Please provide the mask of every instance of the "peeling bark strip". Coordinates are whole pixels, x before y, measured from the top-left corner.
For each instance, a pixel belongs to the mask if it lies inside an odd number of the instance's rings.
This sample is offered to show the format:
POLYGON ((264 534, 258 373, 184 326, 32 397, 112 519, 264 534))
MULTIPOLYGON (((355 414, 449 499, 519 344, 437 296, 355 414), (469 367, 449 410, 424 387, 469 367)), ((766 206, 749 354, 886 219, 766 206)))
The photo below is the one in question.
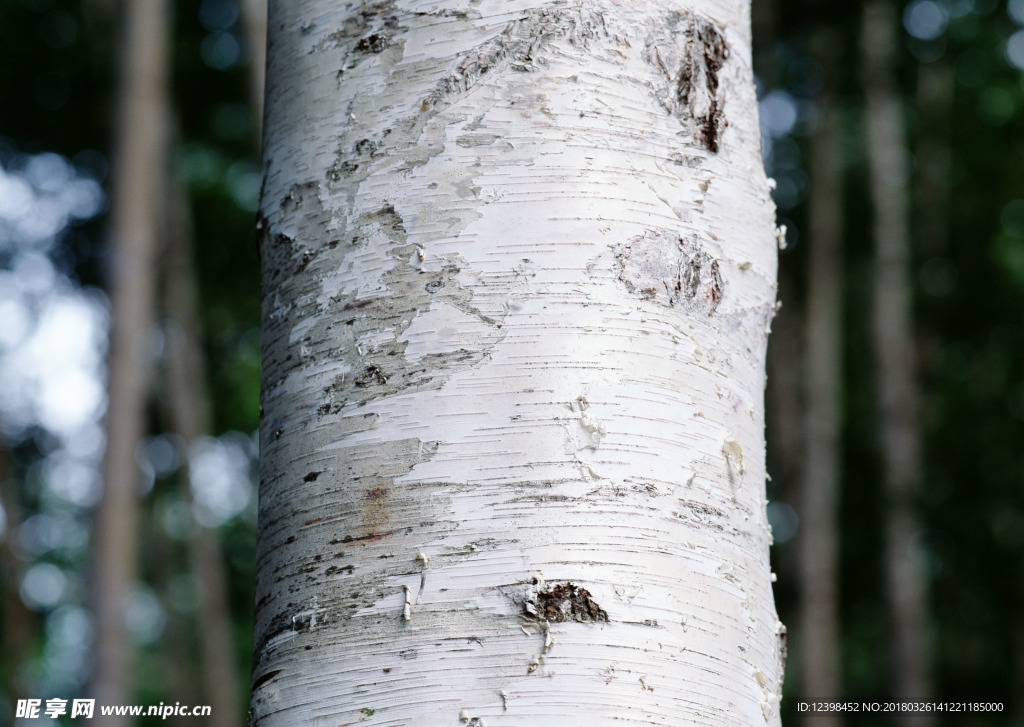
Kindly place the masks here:
POLYGON ((684 238, 676 234, 663 231, 647 231, 642 235, 635 237, 615 250, 619 268, 618 277, 632 293, 671 307, 678 305, 710 315, 716 310, 724 295, 724 286, 719 263, 704 250, 696 237, 684 238))
POLYGON ((646 39, 643 59, 659 69, 668 82, 658 89, 658 101, 672 114, 678 116, 686 123, 692 136, 708 151, 718 153, 720 133, 728 123, 724 118, 724 91, 720 87, 719 74, 729 53, 723 35, 713 23, 686 11, 670 13, 666 23, 646 39))

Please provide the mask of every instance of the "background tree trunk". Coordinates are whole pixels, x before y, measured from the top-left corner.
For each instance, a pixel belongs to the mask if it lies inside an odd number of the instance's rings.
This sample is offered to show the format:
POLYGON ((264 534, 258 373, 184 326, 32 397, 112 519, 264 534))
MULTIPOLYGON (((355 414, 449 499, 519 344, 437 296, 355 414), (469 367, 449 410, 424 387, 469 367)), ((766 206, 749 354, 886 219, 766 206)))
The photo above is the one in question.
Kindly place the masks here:
POLYGON ((762 167, 750 54, 748 2, 479 2, 462 9, 383 2, 346 9, 323 0, 271 6, 261 231, 263 271, 263 407, 256 633, 252 704, 256 725, 401 724, 777 724, 781 683, 780 636, 770 585, 764 491, 763 395, 766 339, 775 304, 776 257, 773 212, 762 167))
POLYGON ((3 521, 0 525, 0 588, 2 592, 0 642, 5 658, 0 674, 0 689, 12 705, 16 699, 25 697, 20 671, 38 633, 36 616, 25 606, 20 595, 21 569, 22 559, 15 541, 22 523, 22 511, 12 473, 10 452, 4 444, 0 443, 0 509, 3 515, 3 521))
MULTIPOLYGON (((189 462, 190 450, 201 438, 211 436, 212 427, 209 400, 206 389, 206 370, 200 330, 197 286, 193 258, 191 217, 184 189, 175 178, 169 185, 168 206, 169 212, 163 259, 163 310, 166 317, 168 346, 166 365, 168 404, 173 431, 180 435, 183 446, 183 494, 186 502, 193 503, 192 472, 189 462)), ((199 644, 203 675, 202 692, 211 712, 208 723, 213 727, 229 727, 239 724, 241 690, 238 682, 231 614, 227 591, 227 570, 216 531, 193 520, 192 534, 187 542, 191 567, 200 589, 199 644)))
MULTIPOLYGON (((862 42, 867 83, 865 108, 869 170, 874 214, 875 269, 873 295, 873 330, 884 477, 887 496, 885 530, 887 591, 892 621, 892 671, 896 701, 925 702, 931 699, 927 637, 928 608, 921 550, 915 534, 920 530, 916 510, 917 489, 921 464, 921 437, 913 323, 908 187, 909 163, 894 69, 897 19, 893 6, 886 2, 872 2, 865 6, 862 42)), ((919 726, 933 723, 931 713, 902 713, 901 723, 919 726)))
MULTIPOLYGON (((842 699, 839 654, 839 521, 837 507, 840 479, 841 390, 842 372, 842 321, 843 139, 840 113, 831 89, 838 40, 833 34, 821 33, 817 39, 827 77, 819 108, 819 125, 814 133, 810 153, 810 190, 808 202, 808 257, 805 344, 806 359, 804 441, 805 460, 800 498, 802 519, 799 537, 799 559, 801 596, 799 629, 801 693, 806 700, 835 701, 842 699)), ((807 725, 840 725, 841 715, 808 714, 807 725)))
POLYGON ((250 88, 254 114, 258 129, 262 123, 266 59, 267 15, 267 0, 242 0, 242 16, 249 54, 249 72, 250 88))
MULTIPOLYGON (((141 485, 135 451, 145 430, 146 367, 150 329, 153 318, 153 259, 157 249, 166 159, 168 102, 167 55, 167 5, 165 0, 132 0, 125 4, 125 35, 117 118, 111 213, 110 284, 112 312, 103 496, 95 515, 92 601, 96 622, 95 661, 90 694, 100 706, 132 703, 131 642, 125 626, 125 612, 136 577, 141 485)), ((127 724, 127 718, 101 717, 97 710, 97 725, 127 724)))

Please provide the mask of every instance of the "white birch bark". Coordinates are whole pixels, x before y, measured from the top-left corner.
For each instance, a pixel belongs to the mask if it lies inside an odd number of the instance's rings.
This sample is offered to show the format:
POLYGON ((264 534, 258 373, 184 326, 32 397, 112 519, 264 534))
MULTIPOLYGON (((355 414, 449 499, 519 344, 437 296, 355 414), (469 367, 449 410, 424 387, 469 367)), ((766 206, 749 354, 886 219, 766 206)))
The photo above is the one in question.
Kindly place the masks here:
POLYGON ((764 493, 764 349, 775 300, 776 246, 773 209, 761 163, 750 59, 749 5, 738 0, 689 1, 390 0, 360 4, 305 0, 270 3, 264 185, 259 223, 264 274, 264 374, 257 605, 251 722, 260 725, 738 725, 777 724, 782 673, 780 631, 771 592, 764 493))

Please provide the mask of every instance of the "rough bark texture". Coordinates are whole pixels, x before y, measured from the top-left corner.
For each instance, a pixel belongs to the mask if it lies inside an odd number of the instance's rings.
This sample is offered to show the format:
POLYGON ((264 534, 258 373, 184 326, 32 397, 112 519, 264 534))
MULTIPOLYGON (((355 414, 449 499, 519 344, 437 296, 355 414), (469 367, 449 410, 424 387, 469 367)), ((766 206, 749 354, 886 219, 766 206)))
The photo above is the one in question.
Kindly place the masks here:
POLYGON ((510 1, 338 3, 309 0, 271 4, 264 186, 260 217, 264 307, 260 522, 252 719, 257 725, 592 725, 777 724, 781 676, 779 625, 771 593, 764 494, 763 387, 766 336, 774 309, 776 262, 773 210, 761 164, 749 45, 749 6, 741 2, 510 1))
MULTIPOLYGON (((805 388, 805 457, 800 500, 801 523, 799 546, 801 596, 799 629, 801 693, 806 700, 835 701, 842 697, 839 667, 839 625, 838 558, 839 536, 837 502, 839 494, 842 360, 842 210, 843 138, 838 111, 830 87, 823 93, 818 127, 812 140, 808 226, 808 265, 805 334, 806 369, 805 388)), ((842 718, 834 714, 806 714, 806 725, 839 725, 842 718)), ((819 37, 820 48, 837 48, 835 37, 819 37)), ((825 62, 826 69, 834 68, 834 62, 825 62)))
MULTIPOLYGON (((900 103, 893 68, 895 57, 897 17, 893 6, 886 2, 870 2, 865 8, 862 42, 866 74, 866 127, 871 189, 874 211, 875 273, 872 314, 881 443, 887 501, 885 534, 887 591, 892 622, 892 672, 897 700, 922 703, 931 699, 927 634, 928 612, 925 576, 917 534, 920 528, 915 507, 921 460, 921 438, 912 310, 911 256, 908 189, 909 167, 900 103)), ((930 713, 902 714, 902 723, 919 727, 933 722, 930 713)))
MULTIPOLYGON (((125 609, 135 580, 140 510, 139 473, 134 453, 145 428, 146 362, 153 303, 153 259, 157 245, 166 151, 167 87, 167 0, 134 0, 125 4, 125 29, 111 208, 110 284, 112 312, 103 496, 96 513, 94 533, 94 571, 92 575, 92 602, 96 622, 95 661, 90 694, 102 705, 131 704, 131 643, 125 628, 125 609)), ((98 725, 128 724, 128 718, 101 717, 96 709, 98 725)))

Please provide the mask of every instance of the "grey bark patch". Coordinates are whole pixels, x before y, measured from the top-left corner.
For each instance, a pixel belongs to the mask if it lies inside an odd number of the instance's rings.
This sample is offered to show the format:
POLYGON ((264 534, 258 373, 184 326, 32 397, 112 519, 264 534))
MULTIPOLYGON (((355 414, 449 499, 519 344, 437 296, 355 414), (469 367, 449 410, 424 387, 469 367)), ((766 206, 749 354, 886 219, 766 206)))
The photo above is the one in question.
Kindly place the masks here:
MULTIPOLYGON (((438 443, 412 439, 350 446, 334 451, 331 469, 336 479, 323 488, 293 488, 286 483, 296 481, 296 462, 281 478, 261 481, 259 560, 274 551, 277 565, 272 569, 263 568, 257 576, 259 583, 273 582, 272 596, 258 608, 253 662, 258 666, 275 640, 309 633, 322 628, 349 628, 356 613, 375 604, 390 593, 389 581, 416 573, 419 567, 390 557, 395 548, 410 547, 410 538, 443 538, 459 526, 447 518, 453 486, 445 482, 411 487, 395 485, 395 480, 436 455, 438 443), (353 564, 323 568, 322 553, 308 547, 311 539, 324 545, 318 550, 328 553, 332 546, 345 544, 347 550, 337 555, 353 559, 353 564), (344 497, 329 495, 336 490, 344 490, 344 497)), ((260 592, 271 591, 263 584, 260 592)), ((364 624, 376 618, 369 615, 364 624)))
POLYGON ((787 627, 780 622, 777 625, 778 652, 779 654, 779 675, 785 674, 785 670, 788 654, 788 650, 787 627))
POLYGON ((328 49, 341 48, 349 59, 348 68, 354 67, 359 61, 360 56, 376 54, 384 51, 390 44, 391 39, 401 28, 398 17, 390 1, 362 4, 344 20, 342 28, 326 36, 312 48, 312 52, 321 52, 328 49))
POLYGON ((389 245, 388 256, 396 262, 381 278, 389 293, 371 298, 360 298, 356 293, 331 297, 331 309, 336 315, 311 331, 310 347, 331 346, 351 366, 350 370, 335 377, 324 390, 326 398, 316 411, 320 416, 333 415, 378 398, 392 395, 398 392, 439 386, 456 371, 479 364, 503 334, 497 321, 481 313, 472 303, 473 292, 459 285, 457 278, 462 266, 453 261, 447 262, 441 270, 428 276, 422 267, 416 247, 408 242, 404 220, 392 204, 386 204, 353 220, 351 241, 340 253, 355 250, 364 245, 389 245), (427 311, 435 301, 449 304, 468 316, 476 317, 487 326, 475 336, 466 336, 466 348, 426 354, 411 361, 405 355, 408 342, 401 336, 417 317, 427 311), (359 344, 371 331, 388 335, 371 344, 359 344))
POLYGON ((382 385, 387 384, 388 379, 381 369, 376 365, 371 364, 365 368, 363 372, 355 378, 355 386, 360 387, 368 387, 374 385, 382 385))
POLYGON ((357 175, 360 169, 366 171, 373 162, 381 156, 379 150, 390 133, 391 129, 387 129, 376 139, 364 138, 360 139, 353 144, 349 152, 339 152, 334 161, 328 169, 326 176, 329 188, 333 190, 335 186, 343 183, 357 175))
POLYGON ((524 611, 529 615, 550 622, 609 622, 608 615, 594 600, 588 590, 568 582, 547 587, 539 591, 533 599, 524 603, 524 611))
POLYGON ((615 256, 619 266, 618 276, 630 292, 640 297, 670 307, 681 306, 691 310, 712 314, 721 302, 725 289, 719 263, 706 252, 696 236, 684 238, 675 233, 650 230, 615 248, 615 256))
POLYGON ((456 144, 461 147, 468 148, 479 146, 488 146, 502 138, 496 134, 482 134, 464 134, 456 139, 456 144))
POLYGON ((663 77, 657 88, 658 100, 667 111, 681 119, 694 139, 705 149, 714 153, 718 152, 720 135, 727 123, 724 117, 724 93, 718 77, 728 55, 728 49, 723 35, 712 22, 688 12, 671 12, 662 24, 647 37, 642 55, 645 61, 655 67, 663 77))
POLYGON ((422 112, 435 111, 448 106, 492 73, 507 70, 522 72, 531 72, 547 63, 543 53, 553 40, 564 38, 573 46, 586 48, 591 39, 607 33, 603 12, 587 7, 583 2, 570 5, 559 5, 529 10, 523 16, 509 23, 493 38, 462 54, 449 74, 443 78, 421 104, 422 112))
POLYGON ((695 522, 702 526, 712 528, 719 532, 725 532, 729 519, 729 515, 720 509, 707 504, 695 501, 679 501, 681 510, 673 512, 673 516, 681 520, 695 522))

